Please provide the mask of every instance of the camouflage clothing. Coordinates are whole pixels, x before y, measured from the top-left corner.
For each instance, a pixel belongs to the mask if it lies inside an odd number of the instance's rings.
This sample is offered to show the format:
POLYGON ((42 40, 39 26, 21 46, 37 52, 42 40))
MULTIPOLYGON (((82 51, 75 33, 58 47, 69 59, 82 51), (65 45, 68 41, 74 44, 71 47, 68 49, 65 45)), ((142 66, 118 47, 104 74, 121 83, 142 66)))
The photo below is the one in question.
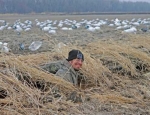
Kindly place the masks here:
POLYGON ((43 69, 50 72, 51 73, 57 74, 55 75, 59 77, 60 77, 64 79, 69 82, 73 83, 74 85, 78 85, 78 81, 79 75, 78 71, 75 71, 72 67, 70 63, 66 60, 61 61, 55 62, 54 62, 47 64, 41 68, 43 68, 43 69))
MULTIPOLYGON (((56 76, 60 77, 71 83, 76 86, 80 84, 78 83, 82 83, 84 80, 84 78, 82 74, 80 73, 78 72, 80 71, 75 71, 73 67, 71 65, 67 60, 61 60, 63 61, 58 61, 49 63, 44 65, 45 66, 42 66, 43 69, 51 73, 56 74, 56 76)), ((77 92, 73 91, 72 93, 67 96, 67 100, 72 100, 74 102, 82 102, 82 100, 81 95, 77 94, 77 92)), ((59 94, 59 90, 55 91, 57 93, 55 94, 59 94)), ((51 99, 50 100, 51 102, 51 99)))
POLYGON ((75 85, 79 84, 78 83, 78 76, 79 76, 78 72, 73 69, 70 63, 66 60, 65 59, 62 63, 62 67, 57 71, 56 75, 66 80, 67 81, 68 81, 74 84, 75 85))

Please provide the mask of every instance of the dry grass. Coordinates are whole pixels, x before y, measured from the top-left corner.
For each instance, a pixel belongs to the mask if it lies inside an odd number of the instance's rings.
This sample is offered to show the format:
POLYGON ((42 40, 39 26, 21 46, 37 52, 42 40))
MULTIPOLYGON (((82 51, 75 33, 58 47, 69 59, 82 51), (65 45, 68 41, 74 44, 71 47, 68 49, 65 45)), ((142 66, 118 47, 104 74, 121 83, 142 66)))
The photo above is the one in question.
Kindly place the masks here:
POLYGON ((140 72, 150 71, 149 69, 150 63, 149 50, 150 48, 148 44, 150 42, 148 37, 145 38, 141 36, 136 37, 138 38, 133 38, 133 36, 130 36, 130 39, 127 41, 111 41, 113 40, 107 41, 101 41, 94 43, 89 44, 88 47, 89 52, 92 52, 93 57, 94 57, 103 61, 104 65, 108 63, 111 64, 110 67, 110 69, 112 65, 113 67, 114 69, 116 65, 117 66, 120 65, 122 69, 124 73, 124 74, 129 73, 132 75, 130 76, 136 76, 139 71, 137 68, 136 68, 139 63, 137 62, 141 62, 143 64, 141 68, 140 72), (139 46, 143 46, 146 48, 148 52, 144 52, 138 49, 139 46), (144 70, 142 70, 143 67, 144 70), (110 62, 112 63, 109 63, 110 62))
POLYGON ((137 106, 141 104, 146 107, 148 103, 147 102, 150 97, 148 92, 149 82, 146 80, 150 79, 142 76, 142 75, 150 71, 150 58, 149 54, 150 50, 150 39, 146 36, 135 36, 137 37, 130 36, 131 39, 120 41, 111 40, 109 41, 103 41, 101 40, 95 43, 90 43, 83 49, 80 47, 70 45, 66 46, 62 46, 61 48, 56 47, 54 52, 47 52, 28 55, 23 55, 17 56, 13 54, 1 54, 0 59, 0 66, 1 70, 0 75, 0 87, 6 90, 8 96, 4 99, 0 99, 0 107, 1 111, 0 114, 7 115, 23 115, 21 114, 30 115, 37 114, 41 115, 62 114, 68 114, 72 113, 77 114, 84 114, 82 110, 78 109, 79 105, 66 100, 66 95, 70 94, 73 90, 81 94, 85 102, 87 97, 97 99, 97 103, 101 102, 105 103, 118 104, 134 104, 137 106), (69 50, 73 49, 80 49, 83 53, 85 57, 85 61, 83 67, 81 71, 86 77, 86 82, 82 85, 84 85, 84 89, 75 87, 70 83, 56 77, 52 74, 48 73, 40 68, 39 69, 39 65, 52 61, 61 59, 66 58, 69 50), (43 92, 34 86, 35 81, 42 81, 45 85, 46 92, 43 92), (52 93, 52 88, 59 88, 61 96, 56 98, 52 93), (45 102, 42 100, 51 98, 50 99, 54 100, 51 102, 45 102), (147 49, 148 52, 142 51, 141 46, 147 49), (133 76, 139 76, 138 81, 135 77, 135 80, 133 76), (140 64, 141 69, 136 67, 140 64), (18 76, 22 78, 18 81, 18 76), (121 67, 121 69, 117 69, 117 67, 121 67), (25 75, 28 78, 24 78, 25 75), (110 94, 108 93, 113 90, 110 94), (133 93, 133 95, 130 94, 133 93))

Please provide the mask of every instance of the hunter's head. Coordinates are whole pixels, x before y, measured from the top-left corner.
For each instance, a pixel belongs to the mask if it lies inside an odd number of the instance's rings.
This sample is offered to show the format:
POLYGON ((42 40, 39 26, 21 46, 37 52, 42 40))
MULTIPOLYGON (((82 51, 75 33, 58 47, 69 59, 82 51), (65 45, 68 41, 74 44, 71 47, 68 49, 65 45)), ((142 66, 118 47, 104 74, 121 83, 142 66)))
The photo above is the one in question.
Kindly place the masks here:
POLYGON ((84 60, 84 56, 80 50, 76 50, 74 49, 69 52, 67 61, 69 61, 69 62, 75 70, 79 70, 82 66, 82 64, 84 60))

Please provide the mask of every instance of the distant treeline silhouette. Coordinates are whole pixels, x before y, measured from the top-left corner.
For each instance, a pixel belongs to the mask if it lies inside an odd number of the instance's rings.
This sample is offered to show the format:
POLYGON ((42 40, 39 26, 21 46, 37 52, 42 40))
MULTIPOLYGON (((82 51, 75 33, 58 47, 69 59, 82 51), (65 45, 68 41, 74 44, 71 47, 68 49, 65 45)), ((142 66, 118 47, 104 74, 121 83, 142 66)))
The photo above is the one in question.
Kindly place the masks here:
POLYGON ((142 2, 121 2, 118 0, 0 0, 0 13, 32 13, 53 12, 71 13, 86 12, 150 12, 150 3, 142 2))

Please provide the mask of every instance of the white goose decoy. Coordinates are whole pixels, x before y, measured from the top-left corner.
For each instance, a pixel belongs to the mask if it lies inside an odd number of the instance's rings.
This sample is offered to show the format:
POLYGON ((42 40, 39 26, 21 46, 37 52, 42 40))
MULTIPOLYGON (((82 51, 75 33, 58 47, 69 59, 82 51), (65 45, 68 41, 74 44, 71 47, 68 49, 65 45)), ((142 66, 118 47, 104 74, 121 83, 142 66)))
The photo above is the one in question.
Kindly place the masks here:
POLYGON ((134 23, 130 23, 135 26, 139 26, 141 25, 137 22, 132 22, 134 23))
POLYGON ((49 31, 50 29, 50 27, 46 27, 48 26, 44 27, 41 29, 44 31, 49 31))
POLYGON ((122 23, 118 22, 113 23, 117 26, 121 26, 121 24, 122 23))
POLYGON ((77 26, 75 25, 71 25, 72 30, 73 29, 77 29, 77 26))
POLYGON ((131 29, 127 29, 122 32, 124 33, 134 33, 138 30, 134 27, 129 28, 131 29))
POLYGON ((121 24, 123 25, 127 25, 127 23, 124 19, 121 24))
POLYGON ((107 26, 113 27, 114 25, 115 24, 110 24, 107 26))
POLYGON ((7 45, 9 44, 5 42, 5 43, 2 44, 2 46, 1 51, 7 53, 9 52, 9 49, 7 45))
POLYGON ((27 28, 23 31, 30 31, 31 29, 32 28, 27 28))
POLYGON ((7 26, 7 30, 11 30, 13 28, 9 26, 8 28, 7 26))
POLYGON ((119 30, 123 29, 123 26, 118 26, 118 28, 117 26, 115 30, 119 30))
POLYGON ((80 23, 77 23, 74 25, 78 27, 76 28, 80 28, 82 24, 79 22, 80 23))
POLYGON ((96 30, 95 28, 90 26, 87 30, 93 32, 96 30))
POLYGON ((0 29, 0 31, 4 30, 5 26, 1 26, 0 29))
POLYGON ((56 34, 56 30, 49 30, 49 32, 47 33, 52 34, 56 34))
POLYGON ((32 28, 32 24, 31 26, 30 24, 25 27, 27 28, 32 28))
POLYGON ((15 31, 20 33, 20 32, 24 30, 19 26, 21 25, 19 25, 14 26, 16 27, 15 31))
POLYGON ((95 30, 100 30, 100 27, 95 27, 95 30))
POLYGON ((72 28, 68 28, 68 30, 74 30, 72 28))
POLYGON ((142 24, 146 25, 150 25, 150 20, 142 20, 141 23, 142 24))
POLYGON ((40 26, 41 23, 38 21, 36 24, 36 26, 40 26))
POLYGON ((121 19, 120 21, 117 17, 114 21, 114 24, 117 26, 121 26, 121 19))
POLYGON ((115 30, 121 30, 130 29, 131 25, 126 25, 122 26, 118 26, 115 30))
POLYGON ((59 23, 58 26, 59 27, 63 27, 63 23, 59 23))
POLYGON ((64 28, 61 28, 61 30, 70 30, 66 27, 62 27, 64 28))
POLYGON ((53 25, 56 25, 57 24, 57 20, 56 19, 53 23, 53 25))
POLYGON ((91 24, 96 27, 103 25, 101 22, 97 22, 99 23, 91 24))

